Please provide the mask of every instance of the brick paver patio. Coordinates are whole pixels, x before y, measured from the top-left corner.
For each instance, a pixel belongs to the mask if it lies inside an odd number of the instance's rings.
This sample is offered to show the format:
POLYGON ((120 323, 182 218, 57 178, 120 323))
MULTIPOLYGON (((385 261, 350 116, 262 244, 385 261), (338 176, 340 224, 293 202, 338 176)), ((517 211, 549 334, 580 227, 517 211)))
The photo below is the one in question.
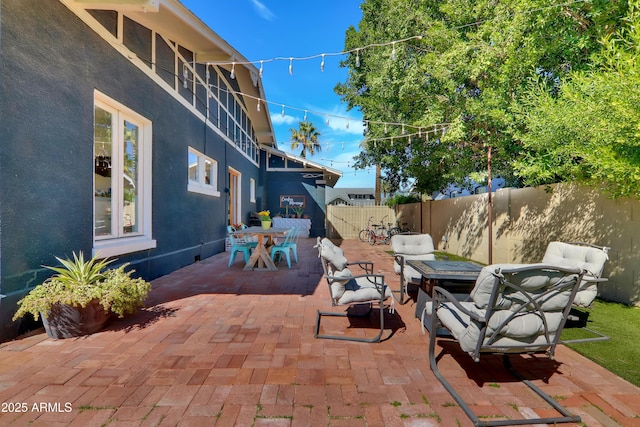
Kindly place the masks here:
MULTIPOLYGON (((422 333, 412 302, 396 306, 396 314, 385 313, 391 337, 379 344, 370 344, 313 339, 316 309, 329 309, 328 290, 321 277, 322 271, 312 239, 299 240, 300 263, 288 270, 283 262, 278 272, 243 272, 241 259, 227 269, 228 254, 222 253, 155 280, 147 309, 133 316, 111 322, 105 331, 83 338, 52 341, 41 331, 0 346, 0 425, 35 426, 350 426, 465 426, 471 423, 430 371, 427 357, 428 335, 422 333)), ((549 394, 557 398, 589 426, 640 426, 640 390, 571 350, 559 346, 555 363, 543 357, 517 357, 514 363, 549 394)), ((441 370, 456 385, 479 414, 505 419, 514 416, 555 415, 530 391, 503 372, 500 358, 488 357, 477 363, 447 344, 440 363, 441 370)), ((387 246, 371 246, 352 239, 341 243, 349 259, 373 260, 395 289, 398 285, 387 246)), ((376 319, 350 326, 345 318, 326 318, 322 322, 332 333, 375 334, 376 319)))

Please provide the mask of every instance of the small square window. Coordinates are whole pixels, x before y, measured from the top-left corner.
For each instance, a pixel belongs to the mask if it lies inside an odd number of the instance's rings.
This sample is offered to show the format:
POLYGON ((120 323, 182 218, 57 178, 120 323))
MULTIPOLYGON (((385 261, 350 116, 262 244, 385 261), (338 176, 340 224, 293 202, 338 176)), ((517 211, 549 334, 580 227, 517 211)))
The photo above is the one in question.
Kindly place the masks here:
POLYGON ((218 171, 217 162, 192 148, 188 149, 188 191, 217 197, 221 196, 218 190, 218 171))

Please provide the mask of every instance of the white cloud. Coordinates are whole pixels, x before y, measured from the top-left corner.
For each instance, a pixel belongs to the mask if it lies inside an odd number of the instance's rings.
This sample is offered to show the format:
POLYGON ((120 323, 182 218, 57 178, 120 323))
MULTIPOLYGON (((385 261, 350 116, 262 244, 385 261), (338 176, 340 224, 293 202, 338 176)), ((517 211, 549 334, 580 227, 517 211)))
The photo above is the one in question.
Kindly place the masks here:
POLYGON ((341 116, 337 117, 329 117, 329 128, 337 132, 344 133, 352 135, 363 135, 364 125, 361 119, 357 119, 347 118, 347 116, 341 116))
POLYGON ((257 13, 264 19, 268 21, 270 21, 274 19, 275 18, 275 14, 268 9, 263 3, 258 0, 251 0, 252 3, 257 13))
POLYGON ((283 125, 290 125, 299 121, 299 119, 295 117, 289 115, 275 114, 271 114, 271 119, 272 123, 274 126, 283 125))

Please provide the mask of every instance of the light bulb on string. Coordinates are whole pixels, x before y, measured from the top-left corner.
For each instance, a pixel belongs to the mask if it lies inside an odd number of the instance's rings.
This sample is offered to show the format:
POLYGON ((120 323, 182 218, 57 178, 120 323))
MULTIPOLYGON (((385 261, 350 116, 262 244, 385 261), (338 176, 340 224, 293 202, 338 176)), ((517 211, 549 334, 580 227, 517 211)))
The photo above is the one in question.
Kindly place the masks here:
POLYGON ((356 53, 356 61, 355 63, 357 69, 360 65, 359 48, 358 50, 357 48, 356 53))
POLYGON ((349 129, 349 119, 347 119, 346 124, 346 129, 349 129))
POLYGON ((328 127, 329 124, 329 117, 330 116, 326 115, 326 119, 325 122, 328 127))
POLYGON ((234 63, 233 61, 231 70, 230 74, 230 78, 232 79, 235 79, 235 61, 234 63))
POLYGON ((307 120, 307 110, 305 110, 304 113, 304 117, 303 121, 306 122, 307 120))
POLYGON ((206 70, 205 75, 207 82, 210 78, 209 64, 207 62, 206 66, 206 70))
POLYGON ((394 61, 396 60, 396 55, 395 42, 393 42, 392 45, 391 59, 394 61))
POLYGON ((291 56, 290 60, 289 69, 289 74, 292 75, 293 71, 293 67, 292 62, 293 64, 293 59, 291 56))
POLYGON ((324 71, 325 63, 325 54, 320 55, 322 56, 322 60, 320 65, 320 69, 322 73, 324 71))
POLYGON ((344 151, 344 142, 341 143, 342 147, 342 151, 344 151))
POLYGON ((402 134, 405 134, 405 126, 406 125, 402 124, 401 131, 402 134))
POLYGON ((258 99, 256 108, 259 113, 261 111, 261 107, 260 105, 261 101, 259 100, 258 99))
POLYGON ((285 107, 283 103, 282 107, 281 116, 284 117, 285 117, 285 107))
POLYGON ((260 61, 260 64, 259 75, 261 79, 263 75, 263 65, 264 61, 260 61))

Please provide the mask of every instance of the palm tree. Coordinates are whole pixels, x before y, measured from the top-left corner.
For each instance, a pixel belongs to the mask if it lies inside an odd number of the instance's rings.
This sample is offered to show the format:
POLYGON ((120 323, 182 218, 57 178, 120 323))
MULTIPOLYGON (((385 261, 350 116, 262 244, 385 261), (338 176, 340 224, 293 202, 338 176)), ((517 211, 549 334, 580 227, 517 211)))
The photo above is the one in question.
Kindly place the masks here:
POLYGON ((315 128, 313 124, 305 121, 299 122, 299 129, 290 128, 291 136, 291 150, 296 150, 300 144, 302 146, 302 150, 300 154, 301 157, 306 158, 307 151, 312 155, 321 151, 321 145, 318 139, 320 132, 315 128))

